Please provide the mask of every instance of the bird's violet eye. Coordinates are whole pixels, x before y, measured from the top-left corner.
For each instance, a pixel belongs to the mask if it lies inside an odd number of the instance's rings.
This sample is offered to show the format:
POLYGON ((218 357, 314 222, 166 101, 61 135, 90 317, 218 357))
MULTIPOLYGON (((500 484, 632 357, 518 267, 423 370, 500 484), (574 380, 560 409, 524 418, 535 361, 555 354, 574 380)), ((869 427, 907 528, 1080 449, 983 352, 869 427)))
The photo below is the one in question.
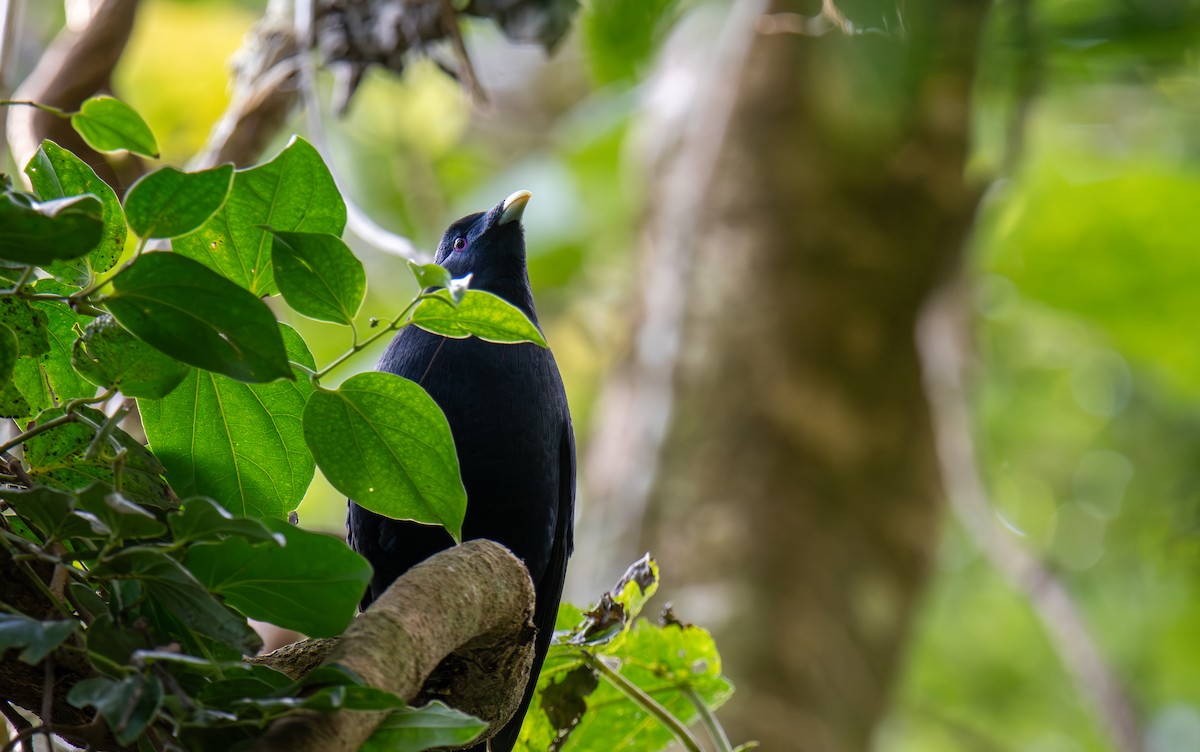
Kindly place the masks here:
POLYGON ((454 239, 453 246, 454 251, 462 251, 466 246, 466 239, 460 236, 454 239))

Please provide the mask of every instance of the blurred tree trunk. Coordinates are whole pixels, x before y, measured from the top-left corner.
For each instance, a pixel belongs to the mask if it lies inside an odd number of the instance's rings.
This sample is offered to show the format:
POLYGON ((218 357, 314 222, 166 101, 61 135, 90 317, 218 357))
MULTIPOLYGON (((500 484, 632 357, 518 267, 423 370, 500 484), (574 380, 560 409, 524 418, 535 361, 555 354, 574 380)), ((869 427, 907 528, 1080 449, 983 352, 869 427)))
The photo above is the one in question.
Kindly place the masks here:
MULTIPOLYGON (((683 288, 672 404, 641 524, 641 544, 661 559, 666 593, 682 618, 712 626, 737 693, 722 714, 735 741, 757 739, 768 750, 858 750, 867 748, 899 667, 918 597, 937 548, 942 491, 913 330, 924 302, 958 264, 980 192, 963 178, 969 138, 969 94, 984 3, 929 0, 876 11, 891 15, 888 34, 797 34, 807 22, 779 3, 758 20, 710 175, 695 175, 697 143, 682 142, 656 169, 648 221, 645 285, 672 274, 683 288), (689 228, 667 209, 675 192, 696 190, 697 180, 705 184, 689 228), (664 256, 679 233, 691 233, 686 262, 664 256)), ((656 348, 643 346, 623 374, 635 381, 656 348)), ((596 504, 622 503, 601 487, 596 504)), ((631 397, 625 409, 650 412, 631 397)), ((628 416, 605 417, 615 425, 628 425, 628 416)), ((645 453, 630 463, 655 461, 645 453)))

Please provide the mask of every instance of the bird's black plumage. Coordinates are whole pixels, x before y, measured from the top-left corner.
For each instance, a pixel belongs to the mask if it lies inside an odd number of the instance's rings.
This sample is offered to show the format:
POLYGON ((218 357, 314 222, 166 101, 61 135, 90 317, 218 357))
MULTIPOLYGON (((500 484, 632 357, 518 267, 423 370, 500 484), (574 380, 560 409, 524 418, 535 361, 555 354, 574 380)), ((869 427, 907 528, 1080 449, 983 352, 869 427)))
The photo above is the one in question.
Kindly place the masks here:
MULTIPOLYGON (((454 440, 468 500, 463 539, 487 538, 505 545, 526 563, 537 592, 534 620, 538 630, 532 675, 517 715, 492 741, 493 752, 506 752, 514 745, 551 637, 572 544, 575 476, 574 438, 564 387, 551 351, 533 344, 495 344, 476 339, 449 339, 409 326, 395 337, 380 360, 379 369, 408 378, 423 386, 446 415, 454 440)), ((519 191, 486 213, 473 214, 452 223, 440 242, 435 260, 457 278, 472 274, 470 287, 494 293, 522 310, 536 324, 537 318, 528 277, 520 215, 530 194, 519 191)), ((371 562, 375 572, 363 604, 364 608, 409 568, 453 544, 445 529, 385 518, 350 502, 347 525, 351 546, 371 562)))

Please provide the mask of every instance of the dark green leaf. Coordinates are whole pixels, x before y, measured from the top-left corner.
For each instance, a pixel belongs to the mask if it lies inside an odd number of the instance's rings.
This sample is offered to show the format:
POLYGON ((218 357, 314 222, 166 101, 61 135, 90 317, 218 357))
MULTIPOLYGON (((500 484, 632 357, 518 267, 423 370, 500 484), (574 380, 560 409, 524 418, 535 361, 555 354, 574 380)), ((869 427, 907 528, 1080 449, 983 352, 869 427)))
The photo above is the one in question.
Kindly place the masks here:
POLYGON ((264 302, 199 263, 174 253, 147 253, 113 280, 114 292, 102 301, 124 327, 149 344, 180 361, 245 382, 268 382, 280 378, 292 378, 285 349, 275 318, 264 302))
POLYGON ((87 194, 93 194, 101 200, 103 231, 100 244, 87 255, 76 260, 55 262, 47 267, 47 271, 66 282, 87 284, 95 274, 109 270, 116 264, 125 246, 127 228, 123 211, 114 191, 100 179, 89 165, 70 152, 47 139, 24 169, 38 197, 43 200, 87 194))
POLYGON ((74 632, 79 625, 79 621, 39 621, 23 615, 0 612, 0 655, 11 649, 23 649, 17 658, 30 665, 38 664, 55 648, 74 632))
POLYGON ((86 634, 89 659, 100 671, 119 678, 123 676, 134 652, 151 647, 151 642, 144 630, 129 626, 119 626, 111 614, 105 611, 89 624, 86 634))
POLYGON ((275 232, 271 253, 275 281, 288 304, 299 313, 314 319, 349 325, 361 306, 366 290, 366 278, 363 266, 341 239, 326 233, 275 232))
POLYGON ((281 534, 273 533, 260 520, 243 517, 235 517, 211 499, 203 497, 194 497, 182 503, 179 513, 171 515, 169 521, 176 544, 218 540, 232 536, 255 542, 273 542, 277 545, 284 545, 286 540, 281 534))
POLYGON ((208 706, 225 709, 233 709, 241 699, 263 697, 283 691, 294 683, 286 675, 262 665, 244 664, 250 668, 250 676, 240 675, 206 685, 197 693, 197 699, 208 706))
POLYGON ((454 305, 442 295, 422 301, 413 312, 411 322, 427 331, 453 338, 465 338, 473 335, 490 342, 503 343, 531 342, 543 347, 548 345, 538 329, 523 312, 501 298, 485 291, 467 289, 460 303, 454 305))
POLYGON ((267 715, 277 715, 301 709, 329 712, 336 710, 377 711, 391 710, 405 705, 404 700, 393 693, 363 685, 349 685, 328 687, 299 696, 256 698, 248 698, 234 704, 253 707, 267 715))
POLYGON ((89 145, 98 151, 127 150, 136 154, 155 159, 159 157, 158 147, 154 135, 139 114, 124 102, 108 96, 98 96, 85 101, 78 112, 71 117, 71 124, 89 145))
POLYGON ((231 193, 224 207, 197 232, 174 241, 175 250, 210 267, 258 296, 274 294, 277 290, 273 279, 269 235, 261 226, 268 226, 277 231, 295 231, 341 235, 346 223, 346 208, 332 176, 315 148, 301 138, 294 137, 287 147, 268 163, 236 172, 231 193))
MULTIPOLYGON (((233 513, 244 516, 284 518, 299 505, 315 473, 315 463, 302 435, 301 414, 313 386, 304 376, 289 382, 248 385, 210 373, 192 371, 175 391, 160 401, 139 400, 143 423, 152 449, 167 468, 173 486, 180 494, 209 496, 233 513)), ((279 326, 291 360, 311 368, 316 366, 301 337, 288 327, 279 326)))
POLYGON ((152 514, 139 505, 132 502, 110 487, 101 483, 95 483, 79 493, 77 507, 94 515, 110 530, 116 539, 147 538, 161 536, 166 530, 166 526, 152 514))
POLYGON ((360 752, 417 752, 438 748, 463 746, 477 738, 487 727, 487 723, 470 715, 449 707, 437 700, 418 708, 405 708, 394 711, 387 716, 364 745, 360 747, 360 752))
POLYGON ((162 398, 171 392, 189 373, 188 366, 151 347, 119 325, 109 314, 97 318, 87 325, 80 337, 75 340, 71 353, 71 362, 76 372, 93 384, 106 388, 119 389, 128 397, 162 398))
POLYGON ((253 544, 241 537, 231 537, 221 542, 192 545, 188 550, 186 565, 199 581, 248 617, 272 623, 314 637, 328 637, 340 634, 355 616, 358 603, 372 574, 370 565, 338 538, 306 531, 277 520, 264 520, 267 525, 287 540, 282 548, 273 542, 253 544))
POLYGON ((80 195, 41 202, 36 201, 29 195, 8 190, 0 194, 0 259, 17 263, 47 267, 56 261, 79 258, 96 249, 103 239, 102 202, 94 195, 80 195))
POLYGON ((460 538, 467 498, 461 480, 453 439, 443 413, 424 390, 415 383, 392 374, 373 372, 352 376, 335 391, 319 389, 312 394, 303 413, 304 435, 316 462, 332 485, 367 509, 386 516, 445 526, 456 541, 460 538))
MULTIPOLYGON (((92 408, 81 407, 76 410, 87 422, 69 422, 52 428, 29 439, 25 444, 25 460, 30 465, 29 476, 37 482, 68 491, 84 488, 97 481, 114 486, 113 464, 119 451, 123 453, 120 488, 124 494, 140 503, 155 506, 169 506, 173 498, 171 491, 161 477, 165 470, 155 457, 138 441, 117 426, 108 427, 110 439, 98 442, 94 454, 89 457, 86 452, 92 444, 96 432, 92 424, 101 425, 108 420, 104 414, 92 408)), ((62 409, 55 407, 38 414, 39 423, 62 415, 62 409)))
POLYGON ((233 165, 226 164, 207 170, 189 173, 167 166, 144 176, 131 186, 125 198, 125 211, 130 229, 141 238, 175 238, 195 231, 217 212, 226 200, 231 188, 233 177, 233 165))
POLYGON ((94 706, 106 722, 118 743, 125 745, 134 743, 156 716, 163 701, 163 686, 157 677, 138 673, 119 680, 102 677, 94 677, 82 680, 72 687, 67 697, 69 703, 78 708, 94 706))
POLYGON ((218 602, 178 561, 159 551, 149 548, 129 548, 117 554, 91 571, 90 576, 95 579, 132 579, 141 582, 148 598, 154 601, 188 628, 245 654, 254 654, 261 645, 261 640, 242 618, 218 602))
POLYGON ((8 490, 0 491, 0 497, 7 501, 28 524, 36 529, 44 542, 74 538, 107 538, 111 532, 105 523, 93 515, 76 513, 77 499, 75 495, 43 486, 36 486, 31 489, 23 491, 8 490))
POLYGON ((425 264, 419 264, 410 260, 408 266, 421 289, 433 288, 449 288, 451 281, 451 276, 448 270, 438 264, 433 263, 425 264))
POLYGON ((17 298, 4 296, 0 298, 0 323, 12 331, 18 341, 18 356, 38 356, 49 352, 48 321, 45 313, 28 302, 17 298))

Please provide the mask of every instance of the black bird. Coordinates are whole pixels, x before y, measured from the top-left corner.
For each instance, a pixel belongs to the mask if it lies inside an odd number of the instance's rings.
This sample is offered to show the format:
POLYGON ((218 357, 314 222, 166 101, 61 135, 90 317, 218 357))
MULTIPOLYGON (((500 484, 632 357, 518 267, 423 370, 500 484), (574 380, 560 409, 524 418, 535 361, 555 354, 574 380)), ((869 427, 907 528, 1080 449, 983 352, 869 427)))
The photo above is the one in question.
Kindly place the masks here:
MULTIPOLYGON (((573 431, 563 384, 551 351, 533 344, 494 344, 475 338, 452 340, 409 325, 394 338, 380 360, 378 370, 397 374, 421 384, 445 413, 452 432, 468 500, 462 538, 485 538, 504 544, 526 563, 536 590, 535 621, 538 631, 532 675, 516 716, 491 740, 493 752, 508 752, 515 743, 549 645, 573 540, 575 453, 573 431)), ((435 259, 457 279, 471 273, 471 288, 491 292, 522 310, 537 325, 537 318, 527 270, 524 237, 520 219, 531 194, 520 190, 487 212, 471 214, 451 224, 440 241, 435 259)), ((365 607, 407 569, 454 543, 444 528, 391 519, 373 513, 350 501, 347 523, 350 545, 372 564, 375 573, 361 605, 365 607)))

